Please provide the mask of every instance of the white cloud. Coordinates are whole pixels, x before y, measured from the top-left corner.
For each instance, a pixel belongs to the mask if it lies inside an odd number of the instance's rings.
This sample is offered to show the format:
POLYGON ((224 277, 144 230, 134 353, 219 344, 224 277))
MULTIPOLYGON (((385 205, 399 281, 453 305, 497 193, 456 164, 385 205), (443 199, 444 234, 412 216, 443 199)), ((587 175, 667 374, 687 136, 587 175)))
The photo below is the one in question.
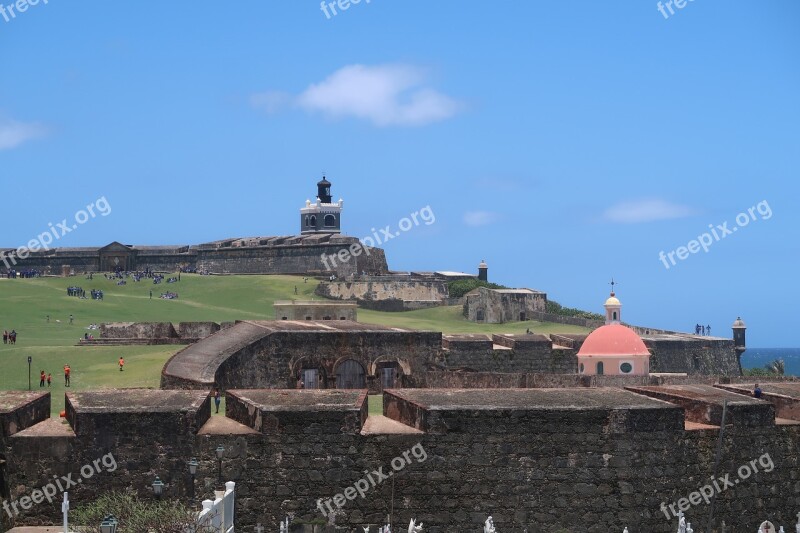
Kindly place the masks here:
POLYGON ((633 223, 648 222, 688 217, 695 214, 695 210, 687 206, 675 204, 659 199, 643 199, 639 200, 619 203, 607 209, 603 214, 603 218, 608 221, 620 223, 633 223))
POLYGON ((488 225, 494 223, 499 218, 497 213, 486 211, 468 211, 463 216, 463 221, 466 225, 475 227, 488 225))
POLYGON ((42 125, 35 123, 24 123, 9 119, 4 119, 0 118, 0 150, 5 150, 14 148, 25 142, 42 136, 46 133, 46 129, 42 125))
POLYGON ((350 65, 338 70, 322 81, 311 85, 299 95, 293 96, 271 91, 251 96, 252 105, 274 112, 288 102, 308 112, 319 112, 331 118, 353 117, 369 121, 379 126, 417 126, 443 120, 453 116, 463 107, 459 102, 429 87, 423 86, 427 76, 422 68, 408 65, 382 65, 378 66, 350 65))

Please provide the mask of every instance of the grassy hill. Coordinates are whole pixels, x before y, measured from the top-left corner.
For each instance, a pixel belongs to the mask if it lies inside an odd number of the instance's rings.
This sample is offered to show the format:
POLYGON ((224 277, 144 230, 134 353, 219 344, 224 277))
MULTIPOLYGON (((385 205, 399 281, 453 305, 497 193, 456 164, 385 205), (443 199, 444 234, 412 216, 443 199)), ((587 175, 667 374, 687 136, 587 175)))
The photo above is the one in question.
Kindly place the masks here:
MULTIPOLYGON (((38 389, 40 369, 52 373, 53 413, 63 409, 63 365, 69 363, 72 369, 71 391, 123 387, 159 387, 161 367, 180 347, 173 346, 79 347, 74 345, 87 332, 100 336, 98 332, 85 329, 92 323, 150 321, 197 321, 270 320, 275 319, 272 304, 277 299, 312 299, 316 283, 311 279, 305 284, 302 277, 284 276, 214 276, 182 275, 179 283, 153 285, 150 279, 137 283, 129 279, 125 286, 117 286, 115 282, 96 275, 92 281, 82 277, 17 280, 0 279, 0 330, 17 330, 17 345, 0 345, 0 390, 22 390, 28 387, 28 356, 32 357, 31 378, 33 390, 38 389), (66 296, 67 286, 81 286, 88 294, 91 289, 103 289, 105 298, 101 301, 66 296), (178 292, 178 300, 161 300, 158 295, 167 291, 178 292), (119 356, 125 357, 125 371, 120 373, 117 363, 119 356), (74 315, 74 325, 69 324, 69 314, 74 315)), ((579 333, 588 331, 580 327, 527 321, 498 325, 477 324, 466 321, 461 314, 461 307, 455 306, 397 313, 359 310, 359 321, 396 327, 457 333, 523 333, 528 327, 538 333, 579 333)))

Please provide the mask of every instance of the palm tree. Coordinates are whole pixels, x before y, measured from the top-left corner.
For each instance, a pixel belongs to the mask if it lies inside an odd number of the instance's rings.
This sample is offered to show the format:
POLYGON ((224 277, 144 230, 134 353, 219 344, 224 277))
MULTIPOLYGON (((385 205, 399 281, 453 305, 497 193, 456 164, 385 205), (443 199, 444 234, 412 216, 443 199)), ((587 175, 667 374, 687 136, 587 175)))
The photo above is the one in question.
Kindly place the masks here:
POLYGON ((771 373, 782 377, 785 373, 785 363, 783 359, 777 359, 765 365, 766 369, 771 373))

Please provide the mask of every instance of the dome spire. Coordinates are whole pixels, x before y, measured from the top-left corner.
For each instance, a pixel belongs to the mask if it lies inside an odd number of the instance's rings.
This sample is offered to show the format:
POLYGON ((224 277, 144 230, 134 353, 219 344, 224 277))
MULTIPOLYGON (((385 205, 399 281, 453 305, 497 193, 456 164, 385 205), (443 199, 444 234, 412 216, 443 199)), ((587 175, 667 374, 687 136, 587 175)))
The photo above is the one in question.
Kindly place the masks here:
POLYGON ((619 284, 612 279, 611 283, 612 289, 609 297, 605 302, 604 306, 606 310, 606 324, 621 324, 621 303, 614 293, 614 285, 619 284))

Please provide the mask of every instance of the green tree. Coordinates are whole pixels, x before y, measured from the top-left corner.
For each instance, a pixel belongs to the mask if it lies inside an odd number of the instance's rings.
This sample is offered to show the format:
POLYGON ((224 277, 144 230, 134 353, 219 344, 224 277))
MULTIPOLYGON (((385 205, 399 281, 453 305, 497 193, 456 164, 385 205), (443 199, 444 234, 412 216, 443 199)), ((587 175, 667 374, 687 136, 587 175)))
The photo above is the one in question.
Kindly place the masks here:
POLYGON ((459 298, 471 291, 479 287, 484 287, 494 289, 507 289, 508 287, 501 285, 479 280, 476 277, 471 279, 465 279, 453 281, 448 283, 448 290, 450 298, 459 298))
POLYGON ((777 359, 772 361, 765 365, 765 367, 769 374, 781 376, 785 375, 785 363, 783 359, 777 359))

